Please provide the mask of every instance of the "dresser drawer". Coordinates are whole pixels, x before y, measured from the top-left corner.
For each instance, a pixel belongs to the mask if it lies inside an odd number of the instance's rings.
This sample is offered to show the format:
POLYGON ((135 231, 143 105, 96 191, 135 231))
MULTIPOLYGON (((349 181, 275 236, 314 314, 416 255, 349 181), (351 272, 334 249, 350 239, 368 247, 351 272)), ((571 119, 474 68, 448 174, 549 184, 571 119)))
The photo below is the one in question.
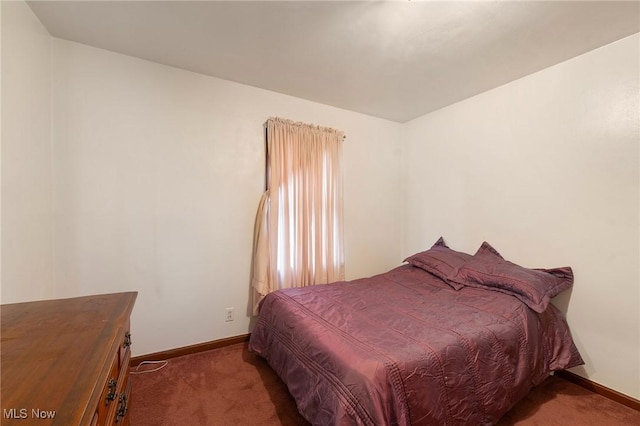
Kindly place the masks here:
POLYGON ((123 389, 118 399, 118 404, 115 415, 112 425, 123 426, 130 426, 129 417, 130 419, 129 412, 131 386, 130 381, 127 375, 123 389))
POLYGON ((118 397, 118 391, 120 387, 118 382, 120 374, 118 359, 116 358, 113 362, 108 378, 104 386, 98 403, 97 412, 97 425, 106 425, 114 415, 118 397))
POLYGON ((130 360, 130 348, 132 343, 131 339, 130 326, 130 320, 127 320, 125 324, 120 346, 118 354, 118 361, 120 369, 128 369, 130 360))

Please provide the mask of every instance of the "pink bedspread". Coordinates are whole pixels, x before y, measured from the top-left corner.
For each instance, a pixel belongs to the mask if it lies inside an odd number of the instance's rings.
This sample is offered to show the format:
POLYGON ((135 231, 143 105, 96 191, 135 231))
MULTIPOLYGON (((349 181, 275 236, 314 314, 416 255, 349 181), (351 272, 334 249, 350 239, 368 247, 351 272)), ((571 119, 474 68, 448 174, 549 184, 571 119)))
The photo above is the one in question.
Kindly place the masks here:
POLYGON ((546 378, 552 371, 583 364, 561 313, 552 305, 542 314, 535 313, 515 297, 492 291, 467 287, 456 292, 439 279, 420 269, 409 265, 403 265, 387 273, 360 280, 279 291, 268 295, 262 303, 259 318, 250 338, 250 349, 263 356, 287 385, 301 413, 314 425, 474 425, 493 424, 534 386, 546 378))

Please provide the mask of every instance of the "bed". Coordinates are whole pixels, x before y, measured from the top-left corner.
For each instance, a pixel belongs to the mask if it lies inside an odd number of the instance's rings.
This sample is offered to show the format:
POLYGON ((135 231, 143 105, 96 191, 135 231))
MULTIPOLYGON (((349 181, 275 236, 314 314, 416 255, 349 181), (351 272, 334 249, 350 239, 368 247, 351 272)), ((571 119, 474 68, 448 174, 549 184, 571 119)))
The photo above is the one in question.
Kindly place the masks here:
POLYGON ((554 371, 583 364, 562 314, 547 300, 571 286, 573 278, 570 268, 509 270, 517 266, 504 259, 486 242, 474 256, 450 250, 441 238, 431 249, 408 258, 408 263, 376 276, 345 282, 282 290, 269 294, 262 302, 258 319, 250 338, 249 348, 266 359, 287 386, 301 414, 314 425, 492 425, 536 385, 540 383, 554 371), (543 274, 542 278, 554 282, 537 295, 535 276, 543 274), (508 283, 514 276, 522 294, 514 294, 508 283))

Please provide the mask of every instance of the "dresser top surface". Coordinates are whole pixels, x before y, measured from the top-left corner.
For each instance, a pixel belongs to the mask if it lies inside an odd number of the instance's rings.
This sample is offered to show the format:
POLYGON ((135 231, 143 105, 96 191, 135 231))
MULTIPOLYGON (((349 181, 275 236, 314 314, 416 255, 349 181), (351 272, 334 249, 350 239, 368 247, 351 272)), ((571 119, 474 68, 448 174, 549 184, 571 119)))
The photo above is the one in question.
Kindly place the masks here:
MULTIPOLYGON (((29 419, 41 412, 56 412, 53 421, 38 419, 38 424, 63 425, 77 425, 84 424, 91 420, 91 406, 108 376, 110 367, 121 343, 121 337, 134 305, 138 293, 128 292, 71 298, 0 305, 0 343, 2 424, 8 421, 7 416, 25 415, 29 419), (16 410, 13 415, 7 410, 16 410)), ((25 424, 18 420, 15 424, 25 424)))

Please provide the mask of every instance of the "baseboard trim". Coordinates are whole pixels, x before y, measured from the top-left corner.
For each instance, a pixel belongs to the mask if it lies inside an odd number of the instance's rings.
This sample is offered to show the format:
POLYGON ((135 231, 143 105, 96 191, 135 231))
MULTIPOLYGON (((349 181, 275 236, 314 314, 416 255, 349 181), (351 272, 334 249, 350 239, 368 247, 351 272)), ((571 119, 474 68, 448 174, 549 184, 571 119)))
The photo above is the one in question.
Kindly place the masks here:
POLYGON ((565 379, 595 393, 622 404, 635 410, 640 412, 640 400, 636 399, 604 386, 571 372, 566 370, 561 370, 554 373, 555 376, 565 379))
POLYGON ((245 334, 243 335, 235 336, 207 342, 192 345, 144 355, 132 357, 129 366, 134 367, 145 361, 151 361, 166 360, 186 355, 193 354, 245 342, 249 341, 250 334, 245 334))
MULTIPOLYGON (((248 342, 251 334, 244 334, 235 336, 174 349, 133 357, 132 356, 130 363, 131 368, 137 366, 144 361, 149 361, 166 360, 186 355, 193 354, 236 344, 248 342)), ((586 389, 638 411, 640 411, 640 400, 636 399, 604 386, 571 372, 566 370, 555 371, 554 375, 576 384, 586 389)))

